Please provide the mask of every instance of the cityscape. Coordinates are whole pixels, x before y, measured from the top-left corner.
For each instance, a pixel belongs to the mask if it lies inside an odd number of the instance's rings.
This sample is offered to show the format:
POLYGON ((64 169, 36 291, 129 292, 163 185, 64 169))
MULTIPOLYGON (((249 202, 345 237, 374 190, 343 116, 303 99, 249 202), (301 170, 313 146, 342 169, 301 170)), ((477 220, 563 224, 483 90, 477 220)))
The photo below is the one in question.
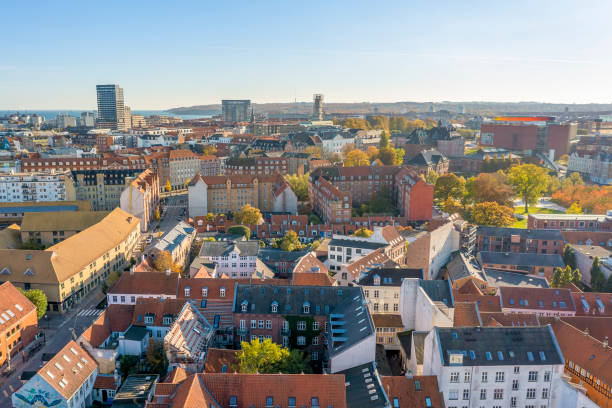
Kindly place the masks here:
POLYGON ((518 1, 514 10, 502 5, 423 5, 390 3, 388 9, 360 3, 315 4, 307 11, 290 4, 191 4, 192 13, 152 3, 148 11, 122 4, 123 20, 109 31, 106 4, 93 16, 90 4, 35 8, 24 27, 52 15, 56 24, 46 33, 57 55, 41 54, 40 76, 30 75, 29 57, 14 48, 30 49, 42 29, 15 36, 6 53, 15 57, 0 69, 0 175, 0 407, 71 408, 105 407, 138 408, 591 408, 612 406, 612 137, 609 60, 562 54, 577 40, 593 55, 612 41, 603 20, 612 7, 603 2, 585 6, 563 0, 549 7, 518 1), (97 55, 104 68, 82 69, 92 49, 84 48, 78 62, 63 47, 102 39, 123 39, 114 56, 105 54, 108 45, 101 41, 97 55), (138 30, 163 19, 167 33, 144 38, 138 30), (448 85, 468 55, 475 66, 458 84, 448 85), (591 21, 594 28, 570 35, 559 26, 591 21), (199 77, 186 85, 193 63, 211 76, 204 86, 199 77), (508 18, 496 28, 475 24, 497 13, 508 18), (436 33, 425 39, 418 16, 427 16, 436 33), (193 35, 166 48, 168 39, 188 31, 193 35), (287 67, 296 75, 289 80, 277 70, 287 67), (491 77, 508 81, 495 89, 491 77), (314 26, 307 37, 303 19, 314 26), (546 22, 545 11, 560 24, 546 22), (368 51, 377 40, 381 49, 368 51))

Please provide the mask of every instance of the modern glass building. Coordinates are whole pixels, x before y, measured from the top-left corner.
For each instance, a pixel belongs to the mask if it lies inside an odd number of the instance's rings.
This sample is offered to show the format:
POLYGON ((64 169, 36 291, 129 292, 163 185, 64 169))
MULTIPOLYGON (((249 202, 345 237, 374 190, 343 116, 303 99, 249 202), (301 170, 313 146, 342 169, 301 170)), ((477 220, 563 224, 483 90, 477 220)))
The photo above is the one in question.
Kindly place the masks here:
POLYGON ((226 122, 245 122, 249 120, 251 104, 251 100, 222 100, 222 110, 223 120, 226 122))
POLYGON ((115 130, 126 131, 129 127, 126 122, 123 89, 114 83, 109 85, 96 85, 98 113, 97 127, 115 130))

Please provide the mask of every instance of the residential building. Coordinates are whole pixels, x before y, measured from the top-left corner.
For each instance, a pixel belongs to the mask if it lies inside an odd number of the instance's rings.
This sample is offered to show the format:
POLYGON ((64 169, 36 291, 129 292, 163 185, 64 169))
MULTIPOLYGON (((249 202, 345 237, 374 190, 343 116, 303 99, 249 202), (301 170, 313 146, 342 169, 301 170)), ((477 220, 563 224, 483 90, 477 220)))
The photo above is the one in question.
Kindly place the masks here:
POLYGON ((116 394, 113 400, 113 406, 129 408, 137 408, 148 406, 149 403, 153 398, 157 384, 159 380, 159 375, 145 374, 130 374, 125 380, 116 394))
POLYGON ((391 268, 387 268, 378 267, 369 270, 363 274, 358 283, 362 288, 371 313, 382 314, 394 314, 399 315, 399 310, 401 287, 403 280, 407 278, 414 278, 423 279, 423 269, 391 268))
MULTIPOLYGON (((89 170, 143 170, 149 166, 148 162, 151 158, 150 156, 138 155, 118 155, 114 153, 105 153, 100 157, 81 157, 75 154, 56 157, 41 157, 39 153, 34 153, 21 159, 23 172, 46 172, 54 173, 63 172, 67 170, 75 172, 89 170)), ((94 144, 98 142, 91 142, 94 144)))
POLYGON ((0 202, 0 225, 9 225, 13 223, 20 223, 25 215, 29 213, 46 212, 57 212, 68 211, 72 212, 83 211, 91 211, 91 203, 88 201, 52 201, 50 202, 16 202, 12 203, 8 202, 0 202))
POLYGON ((579 172, 582 176, 585 179, 598 184, 608 185, 612 183, 612 156, 609 152, 601 151, 597 151, 592 154, 574 152, 569 155, 568 164, 568 172, 579 172))
POLYGON ((564 359, 551 326, 540 327, 481 327, 445 328, 435 327, 425 339, 424 350, 424 375, 436 375, 440 391, 444 397, 445 406, 520 407, 540 407, 545 406, 553 408, 564 406, 559 394, 562 379, 564 359))
POLYGON ((201 166, 200 157, 191 151, 189 150, 170 150, 169 155, 170 183, 173 189, 182 189, 186 188, 187 184, 191 180, 200 172, 201 166))
POLYGON ((177 298, 176 294, 180 277, 177 273, 147 272, 133 272, 131 269, 129 273, 123 273, 114 285, 107 291, 107 301, 108 305, 118 304, 121 305, 136 305, 136 298, 152 298, 175 299, 177 298))
POLYGON ((199 172, 201 176, 217 176, 225 174, 225 166, 221 159, 216 156, 204 155, 200 155, 200 170, 199 172))
POLYGON ((426 175, 430 172, 435 172, 438 174, 446 174, 449 169, 449 161, 447 157, 435 149, 429 149, 418 152, 413 158, 405 161, 405 164, 408 168, 413 170, 420 175, 426 175))
POLYGON ((277 343, 293 349, 297 348, 310 354, 313 368, 318 371, 326 368, 333 373, 373 361, 375 348, 375 332, 360 287, 251 285, 237 284, 234 306, 234 326, 236 330, 236 342, 247 341, 257 338, 261 340, 268 338, 277 343))
POLYGON ((154 339, 161 342, 170 330, 182 309, 185 303, 185 299, 170 299, 147 297, 138 297, 134 306, 133 315, 131 324, 135 326, 144 326, 150 332, 150 338, 154 339))
POLYGON ((196 235, 195 229, 189 224, 183 221, 181 221, 172 228, 172 229, 165 233, 153 247, 152 252, 152 257, 159 256, 161 253, 168 252, 172 257, 173 262, 184 267, 188 261, 192 243, 196 235))
POLYGON ((264 176, 248 176, 244 175, 224 176, 213 176, 203 177, 198 175, 192 179, 188 186, 189 198, 189 217, 204 216, 211 212, 217 214, 239 211, 246 203, 261 210, 261 211, 297 213, 297 197, 285 179, 279 174, 264 176))
POLYGON ((599 258, 600 270, 605 278, 608 279, 612 273, 612 251, 609 250, 600 246, 571 244, 571 248, 575 258, 575 264, 582 276, 582 282, 590 286, 591 284, 591 269, 595 258, 599 258))
POLYGON ((31 173, 16 173, 6 174, 0 173, 0 201, 8 203, 27 202, 42 202, 71 201, 75 201, 74 181, 69 171, 54 173, 43 173, 39 172, 31 173))
POLYGON ((141 223, 141 231, 144 232, 148 231, 150 223, 154 221, 155 217, 160 201, 159 195, 160 191, 159 177, 154 171, 147 169, 130 181, 125 190, 121 193, 120 200, 120 207, 125 211, 140 219, 141 223))
POLYGON ((406 407, 417 408, 444 408, 442 396, 439 390, 436 376, 416 376, 412 377, 400 376, 382 376, 382 383, 383 388, 387 394, 391 407, 396 408, 402 408, 406 407))
POLYGON ((608 211, 608 214, 603 215, 601 214, 528 214, 527 228, 540 229, 578 230, 603 231, 612 231, 612 212, 608 211))
POLYGON ((265 175, 278 174, 285 175, 289 173, 288 165, 288 161, 286 158, 278 157, 230 157, 225 162, 225 174, 230 175, 265 175))
POLYGON ((405 217, 409 220, 424 221, 432 220, 433 206, 433 185, 428 183, 416 174, 406 168, 402 168, 395 176, 395 187, 396 206, 399 211, 401 216, 405 217))
POLYGON ((565 240, 563 236, 559 230, 510 228, 483 226, 477 226, 477 251, 517 252, 522 253, 562 254, 565 240))
POLYGON ((488 288, 494 289, 505 286, 510 287, 546 288, 550 287, 546 278, 529 275, 520 273, 489 269, 484 270, 488 288))
POLYGON ((110 85, 96 85, 98 114, 97 127, 100 128, 124 131, 128 131, 129 125, 126 121, 123 89, 114 83, 110 85))
POLYGON ((71 340, 50 360, 39 369, 37 373, 12 395, 12 406, 16 408, 30 408, 34 406, 49 406, 83 408, 91 406, 93 385, 96 379, 98 371, 96 362, 86 351, 75 342, 71 340))
POLYGON ((342 191, 337 188, 329 181, 322 177, 318 177, 309 183, 309 196, 313 211, 319 215, 324 223, 345 223, 349 221, 351 216, 352 204, 351 193, 342 191))
POLYGON ((449 280, 453 289, 459 289, 470 282, 480 290, 486 290, 487 284, 485 274, 475 258, 467 256, 461 252, 455 254, 451 260, 446 264, 444 278, 449 280))
POLYGON ((104 219, 110 213, 106 211, 61 211, 57 212, 33 212, 24 214, 20 230, 21 240, 23 243, 34 242, 40 245, 49 246, 56 244, 96 224, 104 219))
POLYGON ((110 274, 123 269, 140 238, 139 220, 117 208, 96 224, 44 250, 24 250, 8 249, 0 250, 0 281, 9 281, 18 287, 26 290, 33 289, 40 289, 46 294, 48 301, 48 311, 64 312, 107 279, 110 274))
POLYGON ((0 310, 2 311, 0 321, 0 366, 3 366, 9 358, 9 352, 12 357, 23 350, 34 341, 35 337, 38 333, 38 323, 36 306, 22 293, 14 286, 9 282, 0 283, 0 310))
POLYGON ((318 140, 320 140, 320 145, 323 151, 324 152, 330 154, 341 154, 346 145, 355 144, 355 139, 354 135, 349 132, 338 130, 332 130, 330 131, 317 131, 318 140))
POLYGON ((223 121, 228 122, 245 122, 249 121, 251 113, 251 100, 222 100, 222 113, 223 121))
POLYGON ((344 375, 346 388, 346 399, 348 407, 379 408, 385 408, 390 407, 389 401, 382 384, 381 378, 374 362, 371 362, 362 364, 343 370, 337 373, 344 375))
POLYGON ((427 280, 412 278, 407 278, 402 281, 400 292, 400 299, 399 312, 401 316, 403 325, 406 330, 429 331, 435 326, 442 327, 453 327, 453 317, 454 299, 452 290, 448 281, 440 280, 427 280))
POLYGON ((383 346, 385 350, 399 350, 400 346, 397 334, 403 331, 403 326, 400 314, 381 314, 373 313, 372 316, 373 323, 376 331, 376 343, 383 346))
POLYGON ((572 292, 572 294, 576 308, 576 316, 607 317, 612 317, 612 293, 592 292, 572 292))
POLYGON ((569 153, 569 140, 575 138, 577 133, 577 124, 555 122, 555 117, 545 116, 512 116, 495 118, 493 122, 481 124, 481 145, 494 147, 523 152, 538 152, 548 155, 551 150, 554 154, 555 160, 564 155, 569 153))
POLYGON ((572 316, 576 315, 576 306, 571 291, 564 288, 539 288, 517 287, 500 287, 498 291, 502 308, 502 311, 513 313, 530 313, 543 316, 572 316))
POLYGON ((86 200, 91 202, 92 209, 96 211, 110 211, 120 206, 122 193, 141 172, 138 170, 85 170, 83 171, 74 171, 75 189, 77 200, 86 200))
POLYGON ((564 268, 565 264, 561 255, 557 254, 526 253, 508 252, 498 252, 482 251, 477 254, 478 260, 484 269, 489 269, 502 270, 512 272, 523 273, 545 278, 551 281, 555 268, 564 268))
POLYGON ((190 276, 192 277, 204 266, 208 267, 212 272, 212 277, 219 278, 223 277, 234 278, 270 278, 274 276, 274 272, 260 260, 258 259, 259 249, 259 241, 204 241, 200 250, 199 255, 195 258, 190 267, 190 276))

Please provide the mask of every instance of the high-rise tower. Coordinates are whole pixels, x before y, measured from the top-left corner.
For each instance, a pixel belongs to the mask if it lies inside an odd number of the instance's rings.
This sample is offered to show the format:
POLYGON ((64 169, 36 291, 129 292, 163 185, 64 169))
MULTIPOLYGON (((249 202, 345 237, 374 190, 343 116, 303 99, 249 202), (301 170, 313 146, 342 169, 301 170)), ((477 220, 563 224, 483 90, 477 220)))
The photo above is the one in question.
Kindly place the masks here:
POLYGON ((321 94, 314 94, 313 97, 313 112, 312 119, 315 120, 323 120, 323 95, 321 94))
POLYGON ((113 84, 107 85, 96 85, 98 113, 97 128, 106 128, 114 130, 126 131, 128 128, 125 117, 125 110, 123 90, 119 85, 113 84))

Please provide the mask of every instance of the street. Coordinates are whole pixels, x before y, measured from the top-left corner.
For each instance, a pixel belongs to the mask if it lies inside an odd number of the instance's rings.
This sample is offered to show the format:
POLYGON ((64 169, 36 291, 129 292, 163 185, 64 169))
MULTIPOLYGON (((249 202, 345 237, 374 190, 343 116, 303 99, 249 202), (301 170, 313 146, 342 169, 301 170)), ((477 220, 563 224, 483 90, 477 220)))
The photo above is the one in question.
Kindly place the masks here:
POLYGON ((142 234, 141 241, 141 246, 134 254, 134 256, 137 260, 143 252, 146 253, 158 242, 159 238, 176 226, 179 222, 179 219, 187 220, 187 196, 185 193, 184 195, 168 197, 162 205, 164 209, 161 220, 157 222, 152 223, 148 232, 142 234), (145 242, 149 236, 152 238, 150 243, 145 242))
POLYGON ((44 317, 39 321, 39 329, 45 333, 46 343, 36 354, 24 363, 22 361, 21 353, 12 358, 12 367, 16 369, 10 377, 0 377, 0 407, 11 407, 11 394, 22 386, 20 378, 24 371, 37 371, 41 364, 41 359, 44 353, 55 354, 65 346, 69 340, 78 338, 83 332, 97 318, 101 311, 94 308, 104 297, 100 287, 87 296, 80 304, 76 305, 73 309, 62 315, 58 314, 47 315, 48 319, 44 317))

